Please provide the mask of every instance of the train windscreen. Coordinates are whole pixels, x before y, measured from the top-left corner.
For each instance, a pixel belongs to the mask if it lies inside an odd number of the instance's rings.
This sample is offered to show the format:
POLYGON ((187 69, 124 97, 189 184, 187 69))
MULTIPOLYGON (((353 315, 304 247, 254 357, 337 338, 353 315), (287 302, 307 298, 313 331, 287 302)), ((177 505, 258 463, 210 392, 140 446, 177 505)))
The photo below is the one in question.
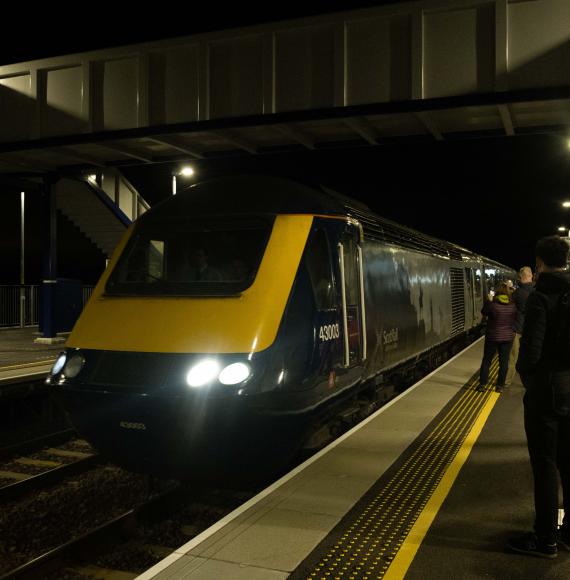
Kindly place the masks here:
POLYGON ((175 295, 226 296, 236 295, 248 288, 254 281, 270 235, 273 219, 258 219, 206 220, 170 220, 145 227, 144 221, 136 228, 111 275, 106 286, 106 293, 112 295, 136 295, 159 296, 175 295))

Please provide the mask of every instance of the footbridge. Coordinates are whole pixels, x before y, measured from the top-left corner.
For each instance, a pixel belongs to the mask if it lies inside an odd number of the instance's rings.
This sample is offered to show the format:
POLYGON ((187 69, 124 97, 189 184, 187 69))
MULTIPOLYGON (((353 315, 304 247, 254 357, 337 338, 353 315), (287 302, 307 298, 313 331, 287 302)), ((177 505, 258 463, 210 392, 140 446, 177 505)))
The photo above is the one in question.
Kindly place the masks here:
MULTIPOLYGON (((438 141, 487 136, 511 137, 531 133, 566 133, 570 118, 570 2, 563 0, 422 0, 222 31, 0 66, 0 181, 16 178, 37 181, 46 192, 51 223, 57 206, 78 221, 93 213, 89 210, 78 217, 91 194, 114 216, 112 228, 98 216, 99 238, 109 254, 121 230, 148 207, 120 174, 121 167, 136 164, 172 163, 183 160, 357 146, 371 147, 402 140, 438 141)), ((55 280, 53 234, 48 242, 46 280, 55 280)), ((85 230, 98 229, 87 223, 85 230)))
POLYGON ((45 172, 82 168, 94 169, 133 163, 153 163, 240 153, 257 155, 269 152, 353 145, 376 145, 396 139, 450 139, 487 135, 503 135, 566 130, 570 101, 570 3, 564 0, 424 0, 198 35, 10 65, 0 67, 0 171, 6 173, 26 171, 45 172))

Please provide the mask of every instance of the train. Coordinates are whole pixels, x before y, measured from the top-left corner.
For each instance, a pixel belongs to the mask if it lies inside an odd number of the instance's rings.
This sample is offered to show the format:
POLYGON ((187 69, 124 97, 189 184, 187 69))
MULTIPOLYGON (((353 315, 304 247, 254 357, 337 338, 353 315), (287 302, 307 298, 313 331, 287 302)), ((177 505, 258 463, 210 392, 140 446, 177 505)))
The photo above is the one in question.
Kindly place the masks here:
POLYGON ((227 481, 237 477, 278 471, 301 449, 316 447, 345 420, 377 406, 398 391, 398 381, 419 368, 433 366, 451 342, 479 332, 484 295, 499 281, 516 275, 510 268, 451 243, 437 239, 378 216, 364 204, 324 187, 272 176, 239 175, 202 181, 154 206, 127 230, 47 379, 78 432, 115 463, 134 471, 186 479, 227 481))

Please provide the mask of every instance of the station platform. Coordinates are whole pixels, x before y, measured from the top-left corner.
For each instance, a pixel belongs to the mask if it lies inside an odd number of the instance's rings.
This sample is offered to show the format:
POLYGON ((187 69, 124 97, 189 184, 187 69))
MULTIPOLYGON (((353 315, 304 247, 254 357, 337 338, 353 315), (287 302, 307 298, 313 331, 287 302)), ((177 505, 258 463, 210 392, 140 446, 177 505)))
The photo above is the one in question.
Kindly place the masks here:
POLYGON ((301 465, 137 578, 141 579, 230 579, 234 580, 402 578, 413 579, 470 578, 570 578, 570 552, 560 551, 556 560, 547 560, 506 552, 506 540, 531 530, 533 519, 533 489, 522 418, 522 385, 515 383, 500 395, 492 391, 478 392, 477 373, 482 358, 483 340, 479 340, 301 465))
POLYGON ((28 378, 40 378, 48 373, 58 353, 63 350, 63 344, 50 345, 33 343, 39 335, 37 327, 27 327, 25 328, 14 328, 0 329, 0 385, 28 378))

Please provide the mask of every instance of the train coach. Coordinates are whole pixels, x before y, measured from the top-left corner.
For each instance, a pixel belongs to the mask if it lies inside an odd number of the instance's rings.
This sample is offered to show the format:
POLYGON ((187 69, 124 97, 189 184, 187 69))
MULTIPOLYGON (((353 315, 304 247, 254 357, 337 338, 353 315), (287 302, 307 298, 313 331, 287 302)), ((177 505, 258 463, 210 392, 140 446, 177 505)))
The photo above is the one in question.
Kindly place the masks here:
POLYGON ((344 418, 374 407, 393 392, 395 382, 423 365, 427 369, 452 341, 479 330, 484 295, 498 280, 515 275, 507 267, 447 242, 441 241, 377 216, 364 205, 324 188, 272 177, 242 176, 207 180, 155 206, 128 229, 48 378, 79 432, 113 461, 130 469, 176 477, 207 480, 279 470, 301 446, 315 446, 344 418))

